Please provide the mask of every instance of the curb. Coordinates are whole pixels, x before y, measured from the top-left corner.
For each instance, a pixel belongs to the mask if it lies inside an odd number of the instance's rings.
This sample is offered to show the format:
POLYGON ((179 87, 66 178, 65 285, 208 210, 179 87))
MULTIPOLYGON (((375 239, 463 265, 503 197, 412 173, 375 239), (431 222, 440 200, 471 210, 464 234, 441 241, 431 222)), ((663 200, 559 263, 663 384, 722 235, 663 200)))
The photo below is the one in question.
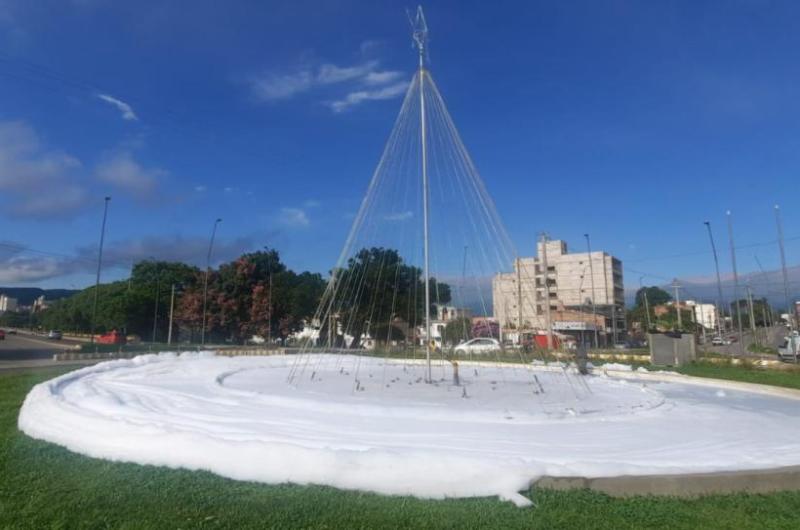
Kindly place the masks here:
POLYGON ((545 476, 534 482, 535 487, 559 490, 587 489, 616 497, 626 497, 652 495, 691 498, 715 494, 747 493, 752 494, 768 493, 782 491, 800 491, 800 466, 791 466, 770 469, 688 474, 668 474, 633 476, 629 475, 591 478, 581 477, 553 477, 545 476))

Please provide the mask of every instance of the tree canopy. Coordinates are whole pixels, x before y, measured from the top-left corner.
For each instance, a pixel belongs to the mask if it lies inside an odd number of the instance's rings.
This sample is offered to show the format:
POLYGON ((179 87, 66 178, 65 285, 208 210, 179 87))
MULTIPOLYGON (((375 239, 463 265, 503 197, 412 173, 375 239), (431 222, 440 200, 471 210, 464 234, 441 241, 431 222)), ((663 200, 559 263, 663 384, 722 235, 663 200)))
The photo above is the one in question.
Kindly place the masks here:
POLYGON ((635 297, 635 304, 637 307, 644 306, 644 293, 647 292, 647 302, 651 308, 655 306, 664 304, 672 300, 672 296, 667 291, 656 286, 650 286, 648 287, 643 287, 637 290, 635 297))
MULTIPOLYGON (((368 332, 374 334, 379 328, 384 330, 395 317, 401 318, 413 328, 424 320, 424 284, 421 268, 406 264, 397 250, 378 247, 362 249, 349 259, 346 267, 334 272, 335 282, 328 308, 344 325, 345 334, 353 336, 351 347, 359 344, 363 334, 368 332)), ((448 303, 452 299, 449 285, 430 278, 431 303, 448 303)), ((382 336, 376 336, 376 340, 382 340, 382 336)))

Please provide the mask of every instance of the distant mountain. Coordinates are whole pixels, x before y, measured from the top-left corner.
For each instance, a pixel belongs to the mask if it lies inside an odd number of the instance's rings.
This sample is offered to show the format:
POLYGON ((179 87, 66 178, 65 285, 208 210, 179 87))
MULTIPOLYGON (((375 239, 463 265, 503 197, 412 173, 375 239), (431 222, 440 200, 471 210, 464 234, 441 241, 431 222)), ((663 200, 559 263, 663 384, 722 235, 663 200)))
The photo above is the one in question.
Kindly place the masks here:
MULTIPOLYGON (((763 272, 747 272, 739 274, 739 288, 738 297, 742 299, 746 298, 746 286, 750 285, 754 299, 766 298, 774 309, 783 309, 785 305, 782 270, 768 270, 763 272)), ((681 287, 680 299, 710 302, 715 302, 718 297, 718 288, 715 278, 695 279, 682 279, 677 279, 681 287)), ((787 274, 790 305, 796 300, 800 300, 800 266, 787 266, 787 274)), ((734 298, 734 283, 730 273, 726 273, 721 280, 723 304, 730 304, 734 298)), ((628 286, 625 291, 626 303, 630 308, 633 304, 638 286, 628 286)), ((672 294, 673 290, 670 283, 665 283, 658 286, 672 294)))
POLYGON ((0 294, 8 295, 8 297, 17 299, 19 305, 31 305, 35 299, 43 295, 47 301, 52 301, 69 297, 81 291, 78 290, 62 289, 44 289, 33 287, 0 287, 0 294))

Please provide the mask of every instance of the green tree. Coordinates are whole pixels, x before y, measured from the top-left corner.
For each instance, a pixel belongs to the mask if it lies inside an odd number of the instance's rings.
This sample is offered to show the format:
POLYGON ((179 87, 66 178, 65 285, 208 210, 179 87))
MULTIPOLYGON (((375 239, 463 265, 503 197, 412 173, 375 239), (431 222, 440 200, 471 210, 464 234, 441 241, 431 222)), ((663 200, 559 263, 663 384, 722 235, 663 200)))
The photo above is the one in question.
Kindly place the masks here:
MULTIPOLYGON (((335 282, 332 298, 326 311, 332 311, 345 326, 345 333, 353 336, 350 348, 358 345, 363 334, 376 327, 386 326, 396 317, 402 318, 413 328, 424 320, 424 285, 421 268, 406 264, 397 250, 378 247, 362 249, 348 260, 347 267, 335 272, 335 282)), ((451 296, 450 286, 430 277, 431 303, 449 303, 451 296)), ((320 335, 325 336, 326 327, 320 335)))
POLYGON ((665 304, 673 299, 671 295, 666 291, 656 286, 648 286, 638 289, 635 296, 635 305, 644 307, 644 293, 647 292, 647 301, 651 311, 654 306, 665 304))
POLYGON ((464 317, 460 317, 447 323, 444 330, 444 341, 448 344, 457 344, 465 340, 471 339, 472 324, 471 319, 464 317))
MULTIPOLYGON (((283 264, 277 251, 268 249, 246 254, 210 273, 208 285, 206 335, 211 341, 228 340, 240 343, 252 335, 284 339, 290 334, 302 328, 303 322, 310 319, 316 309, 325 286, 325 282, 320 275, 307 272, 296 274, 283 264)), ((178 312, 181 322, 197 335, 202 327, 202 306, 203 276, 201 272, 191 288, 186 290, 182 295, 178 312)))

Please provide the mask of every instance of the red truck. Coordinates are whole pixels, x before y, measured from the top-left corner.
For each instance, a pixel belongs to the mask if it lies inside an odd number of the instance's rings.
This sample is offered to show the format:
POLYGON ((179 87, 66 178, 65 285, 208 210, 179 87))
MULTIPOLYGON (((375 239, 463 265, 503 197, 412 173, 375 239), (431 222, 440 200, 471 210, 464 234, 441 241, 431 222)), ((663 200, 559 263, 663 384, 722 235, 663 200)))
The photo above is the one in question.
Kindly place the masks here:
POLYGON ((101 344, 109 344, 122 345, 126 344, 126 336, 116 330, 112 330, 112 331, 99 336, 96 340, 96 343, 101 344))

